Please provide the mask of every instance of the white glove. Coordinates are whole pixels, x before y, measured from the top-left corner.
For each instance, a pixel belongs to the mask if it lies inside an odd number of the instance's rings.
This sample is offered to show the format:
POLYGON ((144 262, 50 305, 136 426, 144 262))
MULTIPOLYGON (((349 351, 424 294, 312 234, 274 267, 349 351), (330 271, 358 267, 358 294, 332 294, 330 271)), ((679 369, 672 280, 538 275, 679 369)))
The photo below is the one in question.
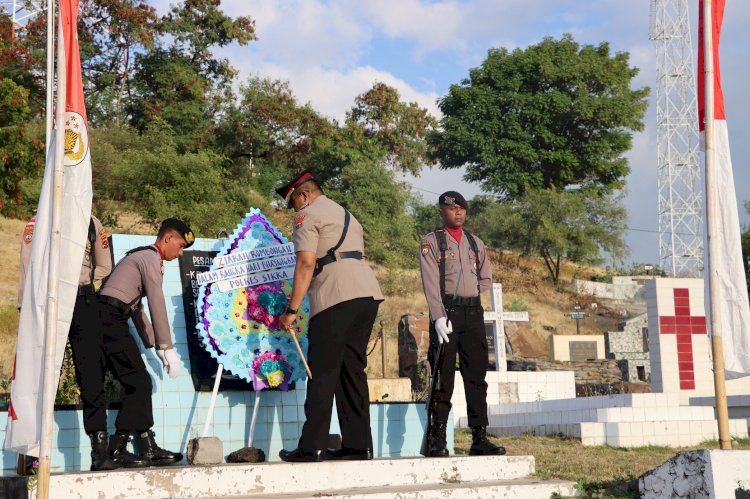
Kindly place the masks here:
POLYGON ((435 328, 437 335, 438 342, 441 344, 444 343, 448 343, 450 340, 448 335, 453 332, 451 322, 445 317, 441 317, 435 321, 435 328))
POLYGON ((179 374, 181 370, 181 365, 180 358, 174 349, 170 349, 162 350, 157 350, 158 355, 162 361, 164 369, 172 379, 175 379, 179 374))

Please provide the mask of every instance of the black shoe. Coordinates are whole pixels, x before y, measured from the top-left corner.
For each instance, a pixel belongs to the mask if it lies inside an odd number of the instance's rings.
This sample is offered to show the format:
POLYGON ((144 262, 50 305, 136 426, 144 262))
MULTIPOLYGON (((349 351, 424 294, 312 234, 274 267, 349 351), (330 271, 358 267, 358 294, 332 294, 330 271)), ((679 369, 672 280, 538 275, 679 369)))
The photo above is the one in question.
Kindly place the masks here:
POLYGON ((325 460, 373 460, 373 453, 372 449, 356 449, 343 447, 339 449, 327 449, 325 452, 325 460))
POLYGON ((129 434, 125 433, 117 433, 110 437, 108 451, 109 456, 118 468, 120 467, 129 468, 137 468, 146 467, 150 464, 145 460, 128 451, 127 446, 130 440, 129 434))
POLYGON ((429 452, 427 457, 449 457, 449 452, 447 448, 447 440, 446 436, 447 424, 446 422, 433 421, 432 439, 429 445, 429 452))
POLYGON ((503 455, 507 452, 504 447, 495 445, 487 439, 485 426, 471 426, 472 434, 472 444, 469 451, 469 456, 496 455, 503 455))
POLYGON ((318 450, 307 451, 299 448, 297 448, 291 451, 282 450, 278 453, 281 459, 286 462, 320 462, 324 460, 324 451, 318 450))
POLYGON ((89 433, 92 448, 91 455, 91 462, 90 471, 98 471, 113 470, 117 468, 117 466, 108 453, 108 435, 106 431, 101 430, 89 433))
POLYGON ((155 433, 151 430, 147 430, 143 432, 136 432, 134 443, 134 447, 140 458, 146 461, 151 465, 160 466, 170 465, 182 460, 183 456, 181 453, 173 452, 160 448, 155 441, 155 433))

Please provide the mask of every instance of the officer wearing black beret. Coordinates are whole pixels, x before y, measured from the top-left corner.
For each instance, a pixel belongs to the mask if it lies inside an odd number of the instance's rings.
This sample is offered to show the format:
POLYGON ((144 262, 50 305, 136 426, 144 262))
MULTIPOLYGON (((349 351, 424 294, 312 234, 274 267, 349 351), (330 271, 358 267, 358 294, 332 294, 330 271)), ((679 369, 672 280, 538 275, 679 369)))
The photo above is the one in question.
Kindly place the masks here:
MULTIPOLYGON (((101 307, 101 373, 97 373, 103 381, 104 370, 107 366, 124 388, 122 404, 115 424, 116 432, 109 440, 109 455, 117 467, 136 467, 171 464, 182 460, 182 454, 158 447, 153 430, 152 383, 137 345, 129 331, 128 320, 132 319, 146 349, 154 348, 168 375, 174 379, 180 373, 182 362, 174 349, 163 290, 163 262, 174 260, 196 240, 187 223, 175 218, 168 218, 162 222, 154 244, 133 249, 118 263, 98 296, 101 307), (134 454, 127 450, 127 446, 134 433, 134 454), (149 309, 148 315, 141 301, 144 296, 148 299, 149 309)), ((103 392, 99 397, 91 398, 97 402, 89 417, 106 428, 106 408, 103 402, 103 392)), ((104 386, 100 383, 97 387, 101 393, 104 386)))
POLYGON ((468 421, 473 437, 469 455, 502 455, 506 449, 494 445, 486 437, 486 427, 488 423, 486 398, 487 386, 485 379, 488 363, 488 351, 480 293, 492 287, 492 269, 487 249, 479 238, 463 229, 469 204, 462 195, 455 191, 448 191, 439 196, 438 204, 443 227, 426 235, 420 244, 420 262, 421 276, 430 314, 430 347, 428 356, 433 371, 440 369, 443 390, 438 391, 434 417, 433 440, 430 444, 429 456, 442 457, 448 456, 446 432, 455 378, 456 354, 459 358, 459 368, 463 378, 467 405, 468 421), (445 353, 442 364, 438 366, 435 356, 438 344, 444 344, 445 353))

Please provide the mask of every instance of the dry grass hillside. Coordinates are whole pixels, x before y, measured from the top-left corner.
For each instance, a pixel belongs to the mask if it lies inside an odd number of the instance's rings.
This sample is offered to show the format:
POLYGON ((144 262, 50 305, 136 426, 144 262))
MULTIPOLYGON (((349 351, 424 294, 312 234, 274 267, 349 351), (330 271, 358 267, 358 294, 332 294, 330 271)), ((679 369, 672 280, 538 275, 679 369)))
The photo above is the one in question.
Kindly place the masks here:
MULTIPOLYGON (((560 286, 556 287, 551 284, 542 262, 519 258, 511 253, 493 252, 492 257, 495 282, 502 282, 504 309, 529 310, 530 323, 518 323, 510 335, 513 346, 528 357, 545 356, 549 334, 575 334, 576 322, 565 316, 577 301, 590 312, 590 317, 581 321, 581 333, 586 334, 614 330, 622 317, 619 312, 600 305, 595 312, 589 308, 591 297, 576 295, 569 291, 573 277, 589 278, 601 270, 566 265, 563 269, 560 286)), ((427 312, 418 269, 398 270, 376 267, 375 272, 387 297, 381 307, 378 321, 383 321, 386 333, 387 363, 387 377, 397 377, 397 341, 398 321, 403 314, 427 312)), ((0 217, 0 256, 5 263, 3 272, 0 276, 0 375, 10 373, 15 345, 18 316, 15 306, 18 280, 18 253, 24 222, 0 217)), ((132 214, 124 213, 115 217, 103 218, 109 232, 153 234, 155 228, 132 214)), ((370 359, 369 373, 376 377, 381 376, 380 344, 371 343, 370 347, 374 349, 370 359)), ((489 292, 484 294, 483 303, 487 309, 490 305, 489 292)))

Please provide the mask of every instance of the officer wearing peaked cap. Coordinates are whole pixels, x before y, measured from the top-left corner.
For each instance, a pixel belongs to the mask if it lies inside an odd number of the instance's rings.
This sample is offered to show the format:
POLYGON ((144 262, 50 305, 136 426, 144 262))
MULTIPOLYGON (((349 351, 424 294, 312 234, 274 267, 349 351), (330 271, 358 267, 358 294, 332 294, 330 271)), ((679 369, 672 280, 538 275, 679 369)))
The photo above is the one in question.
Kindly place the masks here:
POLYGON ((305 407, 306 420, 296 449, 291 451, 281 450, 281 460, 294 462, 330 459, 360 460, 373 459, 369 411, 369 394, 365 370, 367 361, 366 348, 379 305, 383 297, 375 276, 365 259, 362 225, 345 208, 326 197, 310 171, 305 171, 276 191, 295 212, 293 238, 297 258, 292 292, 286 313, 281 317, 279 328, 294 334, 292 327, 305 294, 309 295, 311 308, 308 332, 308 359, 312 377, 308 380, 305 407), (342 434, 342 449, 326 450, 334 395, 342 434))
MULTIPOLYGON (((180 256, 185 248, 191 247, 195 239, 193 233, 184 221, 174 218, 163 220, 154 244, 133 249, 119 262, 99 294, 101 306, 102 334, 107 363, 115 376, 125 389, 121 408, 115 423, 116 433, 109 441, 109 453, 117 466, 134 467, 171 464, 182 460, 182 454, 161 449, 156 443, 155 435, 151 428, 154 424, 152 406, 152 383, 136 343, 128 329, 128 319, 132 319, 146 349, 155 347, 166 371, 171 378, 176 378, 181 369, 181 361, 174 349, 162 287, 163 281, 163 262, 172 260, 180 256), (135 435, 134 446, 135 454, 128 451, 127 446, 133 431, 135 435), (148 298, 150 322, 141 301, 144 296, 148 298)), ((103 409, 100 418, 106 418, 103 409)))
POLYGON ((487 386, 485 379, 488 363, 488 351, 480 293, 492 287, 492 271, 489 256, 484 243, 476 236, 463 229, 469 204, 459 192, 449 191, 441 194, 438 201, 443 227, 426 235, 420 244, 420 270, 430 314, 430 348, 428 356, 433 371, 440 369, 443 390, 438 390, 434 416, 433 440, 430 444, 430 456, 443 457, 448 456, 446 432, 455 378, 456 354, 459 358, 459 367, 464 381, 468 421, 473 437, 469 455, 499 455, 505 453, 505 449, 494 445, 486 437, 486 427, 488 423, 486 398, 487 386), (438 344, 444 344, 445 354, 441 365, 437 365, 436 353, 438 344))

